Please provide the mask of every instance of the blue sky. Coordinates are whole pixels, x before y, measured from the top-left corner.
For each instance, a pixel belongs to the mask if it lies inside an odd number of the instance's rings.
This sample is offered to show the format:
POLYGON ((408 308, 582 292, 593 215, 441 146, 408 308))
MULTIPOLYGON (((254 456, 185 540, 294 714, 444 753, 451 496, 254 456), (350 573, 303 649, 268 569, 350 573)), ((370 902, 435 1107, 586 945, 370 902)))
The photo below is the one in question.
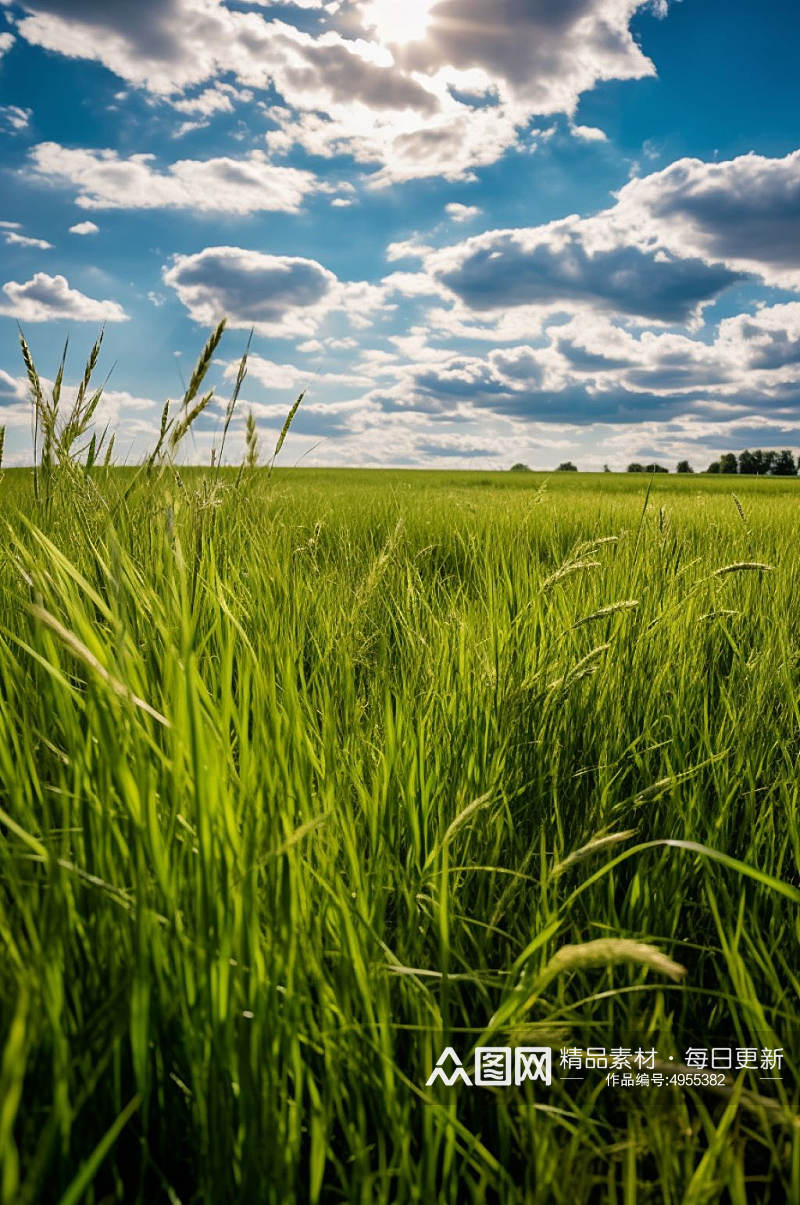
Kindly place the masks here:
POLYGON ((194 436, 190 458, 208 459, 248 330, 256 331, 231 458, 241 453, 244 410, 252 405, 266 450, 300 388, 308 392, 284 451, 283 463, 503 468, 520 459, 543 469, 569 458, 586 470, 651 457, 671 466, 686 456, 699 469, 724 451, 759 446, 800 447, 800 10, 787 0, 655 0, 304 0, 296 4, 230 0, 0 0, 0 419, 11 464, 29 460, 30 422, 15 329, 21 322, 43 375, 51 377, 68 334, 72 380, 100 326, 105 322, 104 364, 112 371, 102 414, 117 429, 120 454, 136 460, 149 445, 165 398, 178 396, 210 326, 224 314, 230 324, 210 376, 219 394, 194 436))

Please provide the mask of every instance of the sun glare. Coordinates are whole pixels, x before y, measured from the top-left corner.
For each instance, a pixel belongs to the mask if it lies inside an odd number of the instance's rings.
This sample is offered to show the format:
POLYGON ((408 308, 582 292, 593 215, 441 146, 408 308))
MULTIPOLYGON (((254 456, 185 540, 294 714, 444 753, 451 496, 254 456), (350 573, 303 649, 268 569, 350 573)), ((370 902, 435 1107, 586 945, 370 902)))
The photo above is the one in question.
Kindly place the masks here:
POLYGON ((424 38, 429 23, 430 11, 436 0, 371 0, 366 15, 384 44, 399 43, 407 43, 424 38))

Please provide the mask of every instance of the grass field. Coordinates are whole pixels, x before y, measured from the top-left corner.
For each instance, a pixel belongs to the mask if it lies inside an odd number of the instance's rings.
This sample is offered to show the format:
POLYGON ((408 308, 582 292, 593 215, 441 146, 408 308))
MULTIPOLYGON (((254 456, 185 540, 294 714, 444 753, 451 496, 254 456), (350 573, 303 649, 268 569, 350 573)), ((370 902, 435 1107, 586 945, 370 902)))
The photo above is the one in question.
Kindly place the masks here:
POLYGON ((0 552, 0 965, 2 1202, 480 1202, 800 1201, 798 952, 800 736, 800 480, 291 470, 80 470, 39 474, 37 503, 30 471, 6 471, 0 484, 4 531, 0 552), (655 1048, 665 1076, 695 1047, 783 1049, 783 1071, 732 1070, 723 1086, 608 1087, 604 1071, 563 1072, 562 1048, 655 1048), (443 1047, 453 1046, 469 1068, 475 1045, 552 1047, 554 1082, 505 1088, 425 1085, 443 1047))

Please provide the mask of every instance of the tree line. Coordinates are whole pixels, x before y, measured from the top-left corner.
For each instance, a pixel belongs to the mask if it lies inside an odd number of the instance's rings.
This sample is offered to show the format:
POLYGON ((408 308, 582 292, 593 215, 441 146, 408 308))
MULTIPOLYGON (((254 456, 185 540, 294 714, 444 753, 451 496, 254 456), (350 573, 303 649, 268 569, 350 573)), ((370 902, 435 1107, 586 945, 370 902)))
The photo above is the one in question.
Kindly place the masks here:
POLYGON ((786 448, 780 451, 758 449, 754 451, 745 450, 739 454, 738 459, 734 453, 726 453, 708 467, 708 473, 736 473, 758 475, 772 475, 783 476, 796 475, 800 466, 800 461, 796 462, 792 452, 786 448))
MULTIPOLYGON (((780 451, 757 449, 753 451, 746 449, 737 455, 731 452, 723 454, 720 458, 709 465, 706 472, 713 474, 735 474, 788 476, 797 474, 800 470, 800 458, 796 461, 791 450, 785 449, 780 451)), ((657 464, 642 465, 637 463, 628 464, 627 472, 668 472, 666 468, 657 464)), ((680 473, 691 473, 695 471, 687 460, 683 460, 678 463, 676 471, 680 473)))
MULTIPOLYGON (((800 471, 800 457, 796 460, 790 449, 784 449, 779 451, 757 449, 753 451, 746 449, 737 455, 731 452, 723 454, 720 458, 709 465, 705 472, 712 474, 735 474, 789 476, 797 475, 800 471)), ((626 467, 628 473, 666 473, 670 470, 657 463, 644 464, 633 462, 626 467)), ((691 473, 695 471, 688 460, 681 460, 676 467, 676 473, 691 473)), ((555 471, 577 471, 577 466, 570 461, 560 463, 555 471)), ((529 465, 522 463, 512 465, 512 471, 530 471, 529 465)), ((604 465, 604 472, 610 472, 608 465, 604 465)))

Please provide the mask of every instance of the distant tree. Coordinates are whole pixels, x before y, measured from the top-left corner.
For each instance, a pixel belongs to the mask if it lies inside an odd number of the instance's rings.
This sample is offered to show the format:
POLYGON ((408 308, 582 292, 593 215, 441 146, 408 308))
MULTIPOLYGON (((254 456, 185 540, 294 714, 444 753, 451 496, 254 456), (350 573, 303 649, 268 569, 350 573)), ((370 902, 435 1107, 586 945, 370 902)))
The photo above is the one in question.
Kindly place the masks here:
POLYGON ((757 449, 753 451, 745 450, 738 455, 739 473, 758 475, 764 475, 771 474, 783 476, 796 474, 800 467, 796 462, 791 451, 785 448, 781 451, 757 449))
POLYGON ((739 454, 738 462, 740 474, 756 474, 758 471, 758 458, 762 453, 753 453, 746 449, 739 454))
POLYGON ((719 474, 721 470, 719 461, 715 461, 711 463, 706 471, 710 474, 719 474))
POLYGON ((776 454, 772 469, 773 474, 783 476, 796 475, 797 469, 792 451, 784 449, 776 454))
POLYGON ((733 453, 726 453, 721 456, 719 463, 719 472, 727 474, 737 474, 737 456, 733 453))
POLYGON ((753 451, 745 450, 739 455, 739 472, 754 475, 764 475, 771 472, 776 455, 775 451, 757 449, 753 451))
POLYGON ((611 470, 608 464, 604 464, 603 468, 603 472, 605 473, 609 473, 612 471, 611 470))
POLYGON ((531 471, 528 465, 522 462, 518 462, 511 466, 511 472, 526 472, 531 471))
POLYGON ((687 474, 693 473, 694 471, 688 460, 683 460, 678 463, 676 471, 680 474, 682 473, 687 474))
POLYGON ((668 469, 658 464, 651 463, 644 467, 644 472, 649 473, 667 473, 668 469))
POLYGON ((577 471, 577 467, 570 461, 561 463, 556 470, 561 472, 566 471, 572 472, 573 471, 577 471))
POLYGON ((627 465, 627 472, 632 473, 640 473, 644 472, 644 467, 640 464, 635 462, 627 465))
POLYGON ((764 475, 770 473, 776 456, 774 451, 757 449, 752 452, 746 449, 739 456, 739 472, 754 475, 764 475))

